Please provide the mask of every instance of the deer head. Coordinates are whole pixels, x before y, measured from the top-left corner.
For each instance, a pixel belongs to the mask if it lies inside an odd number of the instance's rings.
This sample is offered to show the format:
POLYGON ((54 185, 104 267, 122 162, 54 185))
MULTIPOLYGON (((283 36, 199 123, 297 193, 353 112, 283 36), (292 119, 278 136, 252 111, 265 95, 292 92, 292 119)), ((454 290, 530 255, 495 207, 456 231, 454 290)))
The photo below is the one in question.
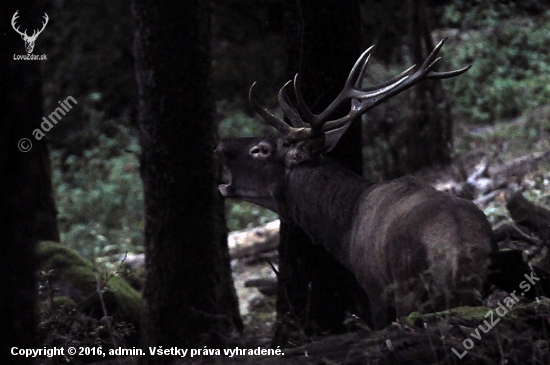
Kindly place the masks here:
POLYGON ((14 30, 19 34, 20 34, 25 43, 26 53, 32 53, 34 48, 36 39, 42 32, 45 28, 47 24, 49 19, 45 12, 44 16, 45 21, 42 24, 42 29, 38 30, 34 30, 31 36, 26 35, 26 30, 23 32, 19 31, 19 27, 16 27, 16 20, 18 17, 18 9, 12 17, 11 24, 14 30))
POLYGON ((440 59, 437 54, 447 39, 443 38, 419 68, 411 75, 414 65, 392 79, 363 89, 362 84, 366 69, 373 47, 366 50, 355 63, 341 92, 327 108, 319 114, 313 114, 305 103, 299 88, 299 74, 293 80, 289 81, 279 90, 278 103, 290 125, 276 117, 257 103, 254 97, 255 82, 250 89, 249 100, 255 111, 269 124, 281 132, 281 137, 264 137, 220 140, 216 152, 230 177, 228 183, 219 186, 220 192, 226 197, 240 198, 265 207, 278 213, 282 213, 273 199, 277 188, 285 175, 297 166, 305 164, 317 164, 321 159, 323 154, 333 149, 352 121, 382 102, 414 85, 424 79, 442 79, 459 75, 467 71, 470 66, 458 70, 446 72, 433 72, 433 68, 440 59), (348 114, 340 118, 329 120, 336 110, 344 103, 352 103, 348 114), (289 92, 293 88, 295 105, 291 101, 289 92))

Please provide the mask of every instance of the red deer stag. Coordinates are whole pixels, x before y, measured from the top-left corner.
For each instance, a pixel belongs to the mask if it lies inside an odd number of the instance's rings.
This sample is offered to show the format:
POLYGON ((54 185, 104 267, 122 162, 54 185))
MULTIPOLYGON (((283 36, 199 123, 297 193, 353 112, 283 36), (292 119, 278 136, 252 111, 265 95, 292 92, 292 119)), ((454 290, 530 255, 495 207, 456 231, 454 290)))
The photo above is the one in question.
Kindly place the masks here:
POLYGON ((223 197, 241 199, 265 207, 298 224, 311 238, 315 244, 322 244, 335 258, 352 271, 369 298, 373 322, 377 330, 390 322, 389 313, 395 312, 399 317, 420 309, 427 299, 441 307, 469 304, 478 300, 489 255, 495 248, 491 227, 484 215, 473 203, 439 191, 411 177, 405 177, 382 183, 370 182, 344 168, 322 154, 332 149, 353 120, 383 101, 425 79, 443 79, 461 74, 469 68, 446 72, 431 71, 438 60, 437 54, 446 39, 442 39, 415 74, 409 75, 414 66, 392 79, 372 87, 362 88, 362 82, 372 47, 364 52, 353 67, 342 91, 322 113, 315 115, 306 106, 299 89, 298 74, 293 83, 295 107, 287 94, 291 80, 280 89, 278 103, 290 125, 279 119, 258 105, 253 96, 255 84, 250 88, 250 101, 255 110, 264 120, 282 133, 280 137, 235 138, 219 140, 215 151, 229 176, 229 182, 218 186, 223 197), (329 120, 334 110, 342 104, 351 102, 351 110, 345 117, 329 120))

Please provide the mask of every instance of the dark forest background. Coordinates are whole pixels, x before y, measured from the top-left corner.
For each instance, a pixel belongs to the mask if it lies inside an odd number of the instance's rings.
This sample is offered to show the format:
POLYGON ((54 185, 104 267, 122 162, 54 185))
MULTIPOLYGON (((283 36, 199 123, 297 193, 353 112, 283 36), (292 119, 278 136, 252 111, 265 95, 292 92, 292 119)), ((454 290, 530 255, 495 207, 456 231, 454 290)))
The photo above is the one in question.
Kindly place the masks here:
MULTIPOLYGON (((24 338, 28 347, 68 345, 62 338, 71 338, 72 344, 114 344, 225 347, 227 333, 243 332, 243 320, 239 314, 226 241, 227 232, 256 226, 278 218, 274 213, 241 201, 222 201, 215 188, 221 174, 212 153, 217 138, 251 136, 274 132, 256 117, 248 102, 248 90, 253 81, 260 81, 259 102, 275 111, 277 90, 296 72, 303 73, 306 98, 314 110, 325 106, 344 81, 357 55, 374 43, 376 47, 365 79, 372 84, 388 79, 413 64, 418 64, 442 37, 449 38, 442 52, 441 71, 474 65, 464 76, 416 88, 375 108, 362 119, 335 158, 375 182, 452 164, 471 152, 482 151, 495 166, 529 153, 550 150, 550 6, 538 1, 523 0, 375 1, 307 1, 273 0, 183 1, 176 5, 142 0, 78 1, 27 1, 1 6, 2 39, 2 84, 0 132, 0 180, 7 182, 2 194, 1 226, 5 253, 2 264, 8 274, 1 292, 8 343, 24 338), (74 310, 53 301, 63 294, 49 289, 59 268, 32 274, 60 248, 38 246, 40 241, 56 241, 86 260, 87 269, 96 274, 98 304, 105 304, 104 292, 126 290, 107 287, 113 283, 110 273, 121 272, 121 263, 146 252, 144 298, 143 317, 132 326, 103 319, 111 309, 89 316, 77 302, 74 310), (47 61, 13 61, 12 54, 25 54, 21 38, 11 29, 10 20, 17 9, 24 29, 39 26, 45 11, 50 21, 36 42, 34 54, 47 54, 47 61), (79 102, 39 142, 32 139, 32 131, 69 95, 79 102), (23 135, 32 140, 34 150, 25 155, 14 147, 23 135), (26 329, 38 326, 38 335, 27 336, 26 329)), ((318 297, 342 290, 340 303, 322 305, 310 314, 299 308, 290 322, 280 316, 272 344, 304 341, 304 336, 344 332, 343 313, 359 306, 365 298, 351 298, 345 273, 318 297)), ((303 238, 295 227, 282 227, 281 270, 311 275, 337 272, 338 268, 293 266, 283 255, 306 255, 290 251, 303 238)), ((527 179, 526 197, 540 205, 550 204, 550 174, 546 164, 527 179)), ((497 200, 482 207, 494 226, 509 219, 502 202, 497 200)), ((289 312, 312 299, 297 295, 277 304, 278 313, 289 312)), ((279 293, 304 291, 310 281, 292 278, 279 286, 279 293)), ((166 361, 156 356, 143 360, 151 363, 166 361)), ((331 260, 316 252, 315 260, 331 260)))
MULTIPOLYGON (((133 28, 129 1, 89 2, 64 2, 62 8, 51 7, 50 23, 37 42, 38 53, 47 53, 51 62, 42 62, 43 75, 44 113, 49 114, 60 101, 71 95, 79 101, 78 108, 67 115, 48 135, 62 239, 88 257, 98 257, 114 243, 122 253, 128 244, 132 251, 143 245, 143 201, 138 170, 137 92, 133 55, 133 28)), ((442 84, 451 101, 456 136, 465 128, 494 125, 546 105, 550 97, 550 56, 546 50, 550 40, 545 8, 537 2, 491 1, 458 1, 432 7, 431 21, 435 39, 451 36, 443 50, 446 69, 455 69, 471 63, 475 66, 463 77, 447 80, 442 84)), ((253 81, 264 81, 261 102, 272 110, 276 109, 276 94, 280 86, 287 81, 284 35, 284 10, 282 1, 256 1, 252 7, 247 1, 212 2, 212 62, 211 87, 214 106, 213 114, 221 137, 258 135, 270 131, 254 114, 248 103, 248 90, 253 81)), ((409 50, 406 6, 381 5, 378 1, 362 1, 360 50, 376 44, 369 75, 374 80, 383 80, 413 64, 409 50)), ((381 180, 391 157, 371 145, 384 148, 395 121, 405 119, 411 111, 402 104, 403 94, 376 108, 366 117, 377 125, 364 128, 365 156, 364 160, 365 176, 381 180)), ((275 216, 255 206, 227 201, 229 229, 235 230, 254 226, 275 216)), ((462 139, 455 141, 454 153, 458 154, 471 147, 462 139)), ((498 146, 491 146, 493 154, 498 155, 498 146)), ((344 67, 344 76, 350 70, 344 67)), ((509 143, 515 142, 512 134, 509 143)))

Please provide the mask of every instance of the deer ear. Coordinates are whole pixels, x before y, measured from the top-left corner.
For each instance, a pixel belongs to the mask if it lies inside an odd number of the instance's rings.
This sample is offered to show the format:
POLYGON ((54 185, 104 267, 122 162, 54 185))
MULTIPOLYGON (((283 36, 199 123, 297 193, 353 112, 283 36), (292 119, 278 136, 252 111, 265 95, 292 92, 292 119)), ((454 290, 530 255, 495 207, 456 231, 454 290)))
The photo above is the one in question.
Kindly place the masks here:
POLYGON ((350 125, 352 123, 350 122, 346 123, 346 124, 339 128, 325 132, 325 143, 323 152, 325 153, 329 152, 335 147, 342 136, 346 131, 350 125))

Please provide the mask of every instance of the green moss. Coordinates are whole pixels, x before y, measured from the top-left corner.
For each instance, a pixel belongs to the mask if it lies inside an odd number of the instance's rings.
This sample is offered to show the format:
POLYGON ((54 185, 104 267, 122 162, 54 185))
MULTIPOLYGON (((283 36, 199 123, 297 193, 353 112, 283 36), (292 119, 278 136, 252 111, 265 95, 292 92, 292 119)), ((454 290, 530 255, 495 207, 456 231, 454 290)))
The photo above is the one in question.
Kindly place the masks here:
MULTIPOLYGON (((99 318, 103 317, 103 312, 98 293, 97 295, 98 283, 96 279, 97 274, 100 282, 104 282, 107 277, 105 273, 96 271, 91 262, 83 258, 74 250, 55 242, 41 242, 37 251, 40 271, 51 272, 51 281, 54 288, 55 298, 66 298, 74 302, 78 308, 99 318)), ((108 314, 117 320, 131 323, 138 329, 141 316, 141 295, 121 278, 115 276, 110 278, 102 291, 108 314)))
POLYGON ((74 300, 69 297, 65 296, 55 296, 53 299, 51 305, 49 301, 49 300, 40 301, 38 304, 38 307, 40 311, 48 311, 51 309, 56 310, 62 308, 75 308, 76 304, 74 300))
POLYGON ((71 298, 64 296, 53 297, 53 308, 56 309, 63 307, 69 308, 73 308, 76 307, 76 303, 71 298))
POLYGON ((484 306, 474 307, 460 307, 434 313, 421 314, 415 311, 403 319, 404 324, 411 326, 418 325, 418 321, 424 322, 430 324, 441 324, 451 319, 455 322, 474 325, 481 323, 488 318, 486 316, 489 311, 493 310, 493 314, 494 318, 501 318, 501 320, 509 322, 514 322, 521 319, 523 312, 532 310, 542 305, 550 308, 550 299, 543 299, 538 301, 527 303, 517 303, 502 317, 495 313, 495 309, 491 309, 484 306))
POLYGON ((474 322, 483 321, 486 314, 489 310, 487 307, 479 306, 481 307, 470 307, 467 306, 463 307, 459 307, 439 312, 423 314, 416 312, 411 313, 410 315, 403 319, 404 323, 412 327, 419 320, 423 322, 431 324, 444 321, 449 318, 458 318, 466 322, 474 322))
POLYGON ((467 321, 482 321, 489 310, 489 308, 481 306, 479 307, 470 307, 466 306, 464 307, 460 307, 451 309, 446 311, 440 312, 440 315, 444 316, 448 315, 452 317, 459 317, 467 321))

